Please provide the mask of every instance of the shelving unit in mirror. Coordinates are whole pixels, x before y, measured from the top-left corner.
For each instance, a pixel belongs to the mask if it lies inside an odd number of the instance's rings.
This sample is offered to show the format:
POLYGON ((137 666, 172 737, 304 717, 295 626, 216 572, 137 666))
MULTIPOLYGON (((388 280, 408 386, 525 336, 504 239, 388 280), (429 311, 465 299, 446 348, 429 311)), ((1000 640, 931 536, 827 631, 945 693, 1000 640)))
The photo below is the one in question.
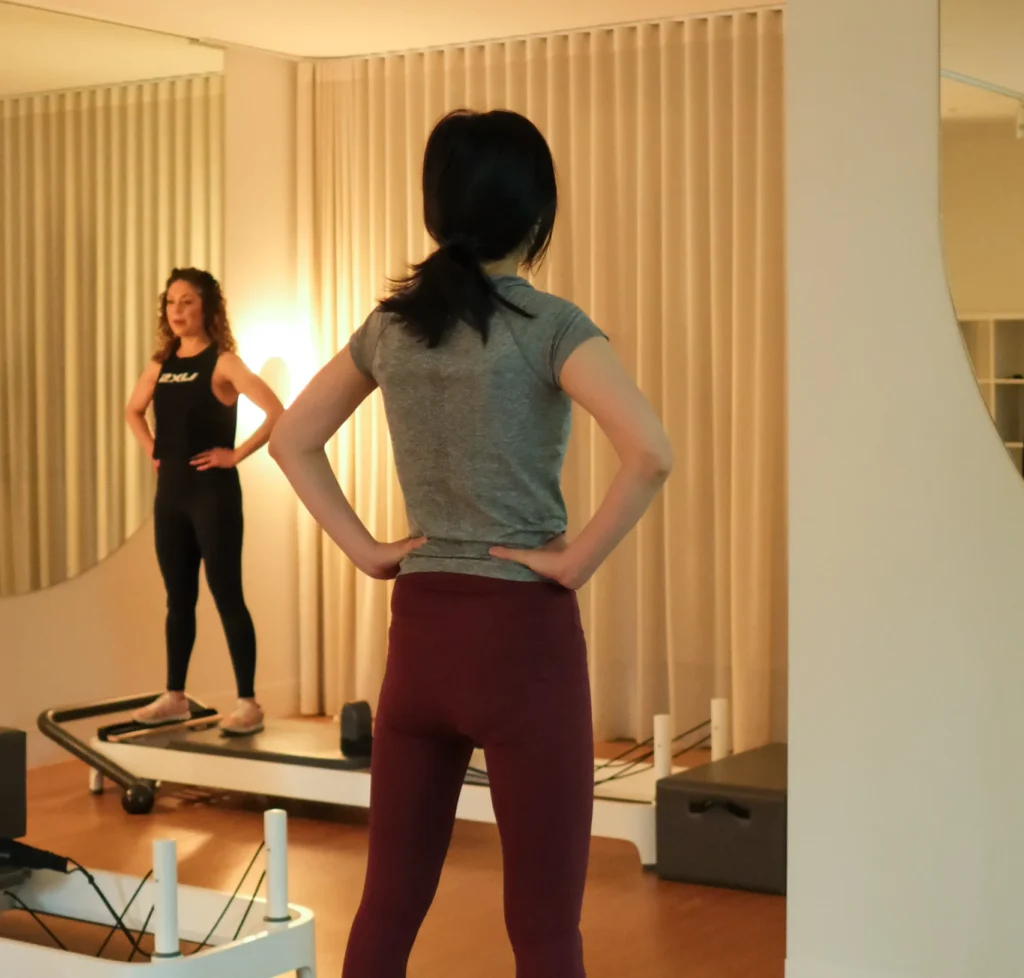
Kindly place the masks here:
POLYGON ((981 393, 999 433, 1018 471, 1024 472, 1024 315, 968 318, 960 320, 960 326, 981 393))

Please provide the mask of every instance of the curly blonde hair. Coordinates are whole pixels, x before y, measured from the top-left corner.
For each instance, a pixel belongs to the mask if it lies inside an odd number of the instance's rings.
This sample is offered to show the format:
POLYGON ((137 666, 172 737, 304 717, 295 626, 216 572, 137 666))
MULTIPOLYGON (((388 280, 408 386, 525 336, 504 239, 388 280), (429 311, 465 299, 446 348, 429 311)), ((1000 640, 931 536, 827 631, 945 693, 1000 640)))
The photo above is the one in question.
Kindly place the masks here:
POLYGON ((160 310, 157 334, 157 348, 152 359, 162 363, 176 351, 180 342, 171 329, 167 316, 167 292, 176 281, 185 281, 193 287, 200 297, 205 331, 220 352, 236 352, 237 346, 231 329, 222 288, 216 278, 209 272, 194 268, 174 268, 171 273, 160 297, 160 310))

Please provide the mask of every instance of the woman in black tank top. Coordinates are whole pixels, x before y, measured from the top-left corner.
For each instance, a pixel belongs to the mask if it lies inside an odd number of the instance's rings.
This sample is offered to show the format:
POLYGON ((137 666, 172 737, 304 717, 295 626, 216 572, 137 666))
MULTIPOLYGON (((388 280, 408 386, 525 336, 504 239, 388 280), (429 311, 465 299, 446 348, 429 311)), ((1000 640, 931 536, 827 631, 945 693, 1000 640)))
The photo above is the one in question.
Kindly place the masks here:
POLYGON ((156 551, 167 594, 166 641, 168 686, 160 698, 134 715, 138 722, 152 726, 189 718, 185 681, 196 632, 195 606, 198 596, 200 563, 204 564, 207 581, 224 628, 236 678, 238 705, 220 726, 225 735, 247 735, 263 729, 263 714, 254 696, 256 649, 254 627, 243 596, 241 559, 244 517, 237 464, 264 445, 284 407, 265 382, 250 371, 236 354, 220 284, 208 272, 190 268, 173 270, 161 300, 158 349, 138 381, 125 413, 130 428, 153 462, 157 475, 154 520, 156 551), (266 413, 263 425, 241 446, 235 446, 238 395, 244 394, 266 413), (155 438, 145 415, 151 403, 155 413, 155 438))

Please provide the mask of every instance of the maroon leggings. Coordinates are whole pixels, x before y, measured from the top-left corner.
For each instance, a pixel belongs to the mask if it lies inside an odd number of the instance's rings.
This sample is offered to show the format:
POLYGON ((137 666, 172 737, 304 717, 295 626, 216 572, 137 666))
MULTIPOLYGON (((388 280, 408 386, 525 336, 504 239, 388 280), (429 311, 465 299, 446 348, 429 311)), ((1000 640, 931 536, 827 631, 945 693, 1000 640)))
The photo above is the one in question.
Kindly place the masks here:
POLYGON ((585 975, 579 925, 589 851, 593 798, 593 740, 586 650, 575 594, 553 585, 502 581, 461 575, 424 573, 400 577, 395 586, 388 661, 375 724, 372 760, 368 866, 363 897, 351 931, 342 978, 404 978, 413 942, 434 897, 451 836, 460 791, 474 745, 485 750, 494 808, 503 852, 505 922, 515 956, 517 978, 581 978, 585 975))

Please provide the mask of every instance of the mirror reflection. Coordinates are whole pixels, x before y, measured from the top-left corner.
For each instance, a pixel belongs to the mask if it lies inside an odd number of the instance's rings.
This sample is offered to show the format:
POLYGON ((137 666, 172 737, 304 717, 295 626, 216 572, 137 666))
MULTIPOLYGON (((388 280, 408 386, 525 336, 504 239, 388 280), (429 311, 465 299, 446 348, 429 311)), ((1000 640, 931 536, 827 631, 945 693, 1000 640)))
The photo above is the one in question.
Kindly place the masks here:
POLYGON ((988 0, 969 8, 960 0, 945 0, 943 16, 943 67, 941 85, 941 212, 945 254, 952 298, 965 343, 984 400, 1002 440, 1018 471, 1024 471, 1024 310, 1024 208, 1024 63, 1018 58, 1024 43, 1024 6, 1018 19, 997 16, 988 0), (1018 56, 1008 56, 1012 47, 1018 56))
POLYGON ((64 582, 110 556, 141 526, 152 510, 154 472, 125 423, 125 407, 133 386, 156 347, 160 293, 172 267, 194 265, 220 274, 222 173, 222 52, 186 40, 0 2, 0 537, 0 597, 22 594, 64 582))

